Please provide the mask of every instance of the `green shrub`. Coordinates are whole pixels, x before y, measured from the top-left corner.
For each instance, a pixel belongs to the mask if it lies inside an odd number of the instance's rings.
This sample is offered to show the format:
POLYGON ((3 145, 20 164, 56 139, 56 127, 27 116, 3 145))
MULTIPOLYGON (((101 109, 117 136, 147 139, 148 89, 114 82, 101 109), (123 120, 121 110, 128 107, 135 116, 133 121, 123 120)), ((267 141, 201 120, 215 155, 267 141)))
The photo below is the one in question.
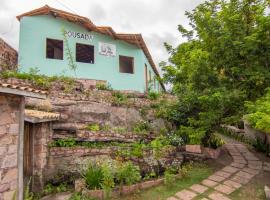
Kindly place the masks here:
POLYGON ((110 84, 108 83, 106 84, 102 83, 98 83, 96 86, 97 89, 99 90, 103 90, 112 91, 113 90, 110 84))
POLYGON ((181 126, 177 132, 178 135, 181 136, 185 143, 188 144, 196 145, 201 144, 202 139, 205 135, 205 131, 200 129, 198 129, 191 127, 181 126))
POLYGON ((83 178, 84 178, 87 188, 92 190, 95 189, 101 189, 102 187, 102 181, 104 177, 102 169, 100 165, 95 162, 89 162, 87 167, 86 169, 82 174, 83 178))
POLYGON ((144 143, 137 142, 132 144, 132 149, 130 153, 130 156, 134 156, 135 157, 141 158, 143 157, 143 153, 146 146, 144 143))
POLYGON ((168 143, 167 139, 166 139, 163 137, 159 137, 157 138, 152 141, 151 140, 150 147, 151 147, 153 151, 153 155, 155 159, 158 159, 162 157, 163 155, 163 148, 168 145, 168 143))
POLYGON ((246 104, 245 105, 249 114, 245 115, 244 117, 251 125, 253 127, 257 129, 270 134, 270 87, 267 91, 266 95, 256 100, 258 101, 254 102, 246 102, 246 104))
POLYGON ((112 105, 117 106, 126 105, 128 103, 128 99, 126 95, 121 93, 122 92, 114 91, 112 94, 112 105))
POLYGON ((173 133, 169 133, 167 136, 168 143, 173 146, 177 146, 175 147, 181 146, 185 144, 185 142, 182 136, 180 134, 180 136, 172 132, 173 133))
POLYGON ((100 131, 100 128, 99 124, 88 124, 86 128, 86 130, 93 131, 93 132, 98 131, 100 131))
POLYGON ((182 177, 186 177, 187 176, 189 171, 191 170, 191 167, 189 165, 186 165, 182 166, 180 170, 179 171, 179 172, 182 177))
POLYGON ((166 170, 164 173, 164 181, 165 185, 169 186, 173 185, 174 181, 175 183, 176 178, 175 174, 170 170, 166 170))
POLYGON ((58 185, 54 185, 51 183, 46 184, 44 188, 42 193, 44 194, 42 195, 46 195, 55 193, 66 192, 68 189, 67 183, 63 182, 65 183, 62 183, 58 185))
POLYGON ((103 163, 101 167, 102 167, 103 178, 102 181, 101 185, 105 192, 105 197, 108 198, 109 198, 112 188, 114 188, 115 184, 114 180, 114 176, 115 172, 114 172, 112 167, 108 162, 104 162, 106 163, 103 163))
POLYGON ((127 132, 127 128, 125 127, 115 127, 111 130, 113 130, 113 132, 121 133, 122 134, 127 132))
POLYGON ((147 97, 148 99, 153 100, 157 100, 160 96, 161 95, 157 92, 151 91, 149 93, 148 91, 147 97))
POLYGON ((266 155, 269 155, 270 151, 270 145, 263 142, 258 138, 257 138, 255 142, 252 143, 254 144, 252 144, 254 148, 255 148, 260 152, 266 153, 266 155))
POLYGON ((69 92, 72 90, 75 84, 75 79, 71 78, 72 77, 58 76, 47 76, 39 74, 39 70, 38 70, 35 68, 30 68, 29 72, 28 73, 24 72, 10 71, 4 71, 0 73, 0 78, 4 79, 13 78, 17 78, 19 79, 31 81, 33 84, 35 86, 41 89, 48 90, 52 85, 52 83, 57 81, 58 82, 62 83, 64 87, 64 91, 69 92))
POLYGON ((155 172, 155 171, 152 170, 151 172, 146 174, 143 179, 144 181, 152 179, 158 176, 157 175, 155 172))
POLYGON ((24 190, 24 200, 34 200, 34 195, 30 190, 30 189, 31 177, 27 184, 25 189, 24 190))
POLYGON ((76 145, 76 140, 73 138, 67 138, 65 139, 59 139, 55 140, 49 144, 49 147, 75 147, 76 145))
POLYGON ((136 123, 133 128, 133 131, 137 133, 141 133, 145 134, 150 131, 150 126, 148 122, 146 121, 140 121, 136 123))
POLYGON ((258 111, 258 112, 253 113, 245 115, 245 119, 250 123, 253 128, 260 130, 267 133, 270 133, 270 114, 266 114, 266 113, 258 111))
POLYGON ((208 134, 207 133, 203 139, 202 138, 202 143, 204 147, 208 147, 211 148, 216 149, 220 147, 226 143, 222 140, 222 138, 216 134, 212 133, 208 134))
POLYGON ((141 180, 141 177, 139 167, 134 165, 132 162, 127 162, 125 163, 121 163, 117 170, 116 175, 116 179, 119 183, 121 185, 130 185, 135 183, 141 180))

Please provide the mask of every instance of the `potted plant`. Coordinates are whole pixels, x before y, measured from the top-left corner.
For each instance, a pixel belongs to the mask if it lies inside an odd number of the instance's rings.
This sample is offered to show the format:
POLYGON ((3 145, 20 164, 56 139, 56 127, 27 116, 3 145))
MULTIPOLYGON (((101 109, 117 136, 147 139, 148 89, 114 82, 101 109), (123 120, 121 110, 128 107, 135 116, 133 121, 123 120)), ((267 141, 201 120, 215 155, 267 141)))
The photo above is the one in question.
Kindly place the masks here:
POLYGON ((221 150, 222 145, 226 144, 225 143, 217 134, 213 133, 209 133, 205 135, 205 136, 202 140, 203 148, 203 152, 208 158, 217 159, 219 157, 221 150))
POLYGON ((202 130, 198 129, 194 129, 193 127, 189 127, 181 126, 179 130, 178 129, 178 134, 181 135, 186 145, 185 146, 185 151, 191 153, 196 153, 201 154, 202 152, 201 145, 201 141, 205 134, 206 133, 202 130))

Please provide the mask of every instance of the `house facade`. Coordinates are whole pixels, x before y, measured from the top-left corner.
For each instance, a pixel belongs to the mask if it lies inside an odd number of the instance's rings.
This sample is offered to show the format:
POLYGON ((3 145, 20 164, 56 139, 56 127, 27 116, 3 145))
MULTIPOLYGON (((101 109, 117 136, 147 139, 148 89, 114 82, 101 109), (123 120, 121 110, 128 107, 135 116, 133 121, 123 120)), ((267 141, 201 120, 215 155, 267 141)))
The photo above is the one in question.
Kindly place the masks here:
POLYGON ((95 25, 87 18, 60 10, 46 6, 40 8, 21 15, 17 17, 20 21, 19 63, 19 69, 24 72, 28 72, 32 68, 37 68, 41 74, 50 76, 55 75, 64 75, 82 79, 104 80, 111 85, 112 88, 118 90, 127 90, 145 92, 150 86, 153 91, 160 91, 164 90, 164 86, 159 80, 159 74, 150 54, 142 37, 140 34, 118 34, 110 27, 103 27, 95 25))

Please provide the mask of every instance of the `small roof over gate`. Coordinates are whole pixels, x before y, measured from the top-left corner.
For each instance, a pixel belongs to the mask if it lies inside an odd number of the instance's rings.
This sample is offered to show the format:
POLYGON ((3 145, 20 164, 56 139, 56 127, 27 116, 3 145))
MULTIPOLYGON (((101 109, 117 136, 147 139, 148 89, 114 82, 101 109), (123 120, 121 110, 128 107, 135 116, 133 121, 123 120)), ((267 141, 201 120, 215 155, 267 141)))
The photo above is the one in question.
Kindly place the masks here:
POLYGON ((59 120, 60 116, 60 114, 56 113, 41 111, 35 110, 25 109, 25 121, 33 123, 37 123, 53 121, 59 120))
POLYGON ((15 95, 23 96, 35 98, 42 99, 46 99, 48 93, 45 91, 38 90, 28 87, 24 87, 16 85, 1 83, 0 84, 0 93, 14 94, 15 95))

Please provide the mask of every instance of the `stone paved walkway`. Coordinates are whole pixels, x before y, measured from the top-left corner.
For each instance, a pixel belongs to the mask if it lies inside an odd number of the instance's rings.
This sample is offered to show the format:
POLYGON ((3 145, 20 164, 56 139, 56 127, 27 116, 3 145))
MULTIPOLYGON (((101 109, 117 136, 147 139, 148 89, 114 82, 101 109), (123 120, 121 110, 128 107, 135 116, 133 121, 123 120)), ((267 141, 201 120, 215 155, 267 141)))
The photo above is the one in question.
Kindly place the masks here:
POLYGON ((225 146, 229 153, 232 157, 233 161, 231 164, 216 172, 200 183, 195 184, 188 188, 178 192, 173 196, 168 198, 167 200, 190 200, 195 199, 210 200, 230 200, 229 195, 233 192, 249 182, 254 176, 258 174, 261 170, 270 171, 270 163, 264 163, 257 158, 254 154, 249 151, 245 145, 238 143, 233 143, 231 144, 226 144, 225 146), (207 197, 200 198, 202 195, 207 197))

